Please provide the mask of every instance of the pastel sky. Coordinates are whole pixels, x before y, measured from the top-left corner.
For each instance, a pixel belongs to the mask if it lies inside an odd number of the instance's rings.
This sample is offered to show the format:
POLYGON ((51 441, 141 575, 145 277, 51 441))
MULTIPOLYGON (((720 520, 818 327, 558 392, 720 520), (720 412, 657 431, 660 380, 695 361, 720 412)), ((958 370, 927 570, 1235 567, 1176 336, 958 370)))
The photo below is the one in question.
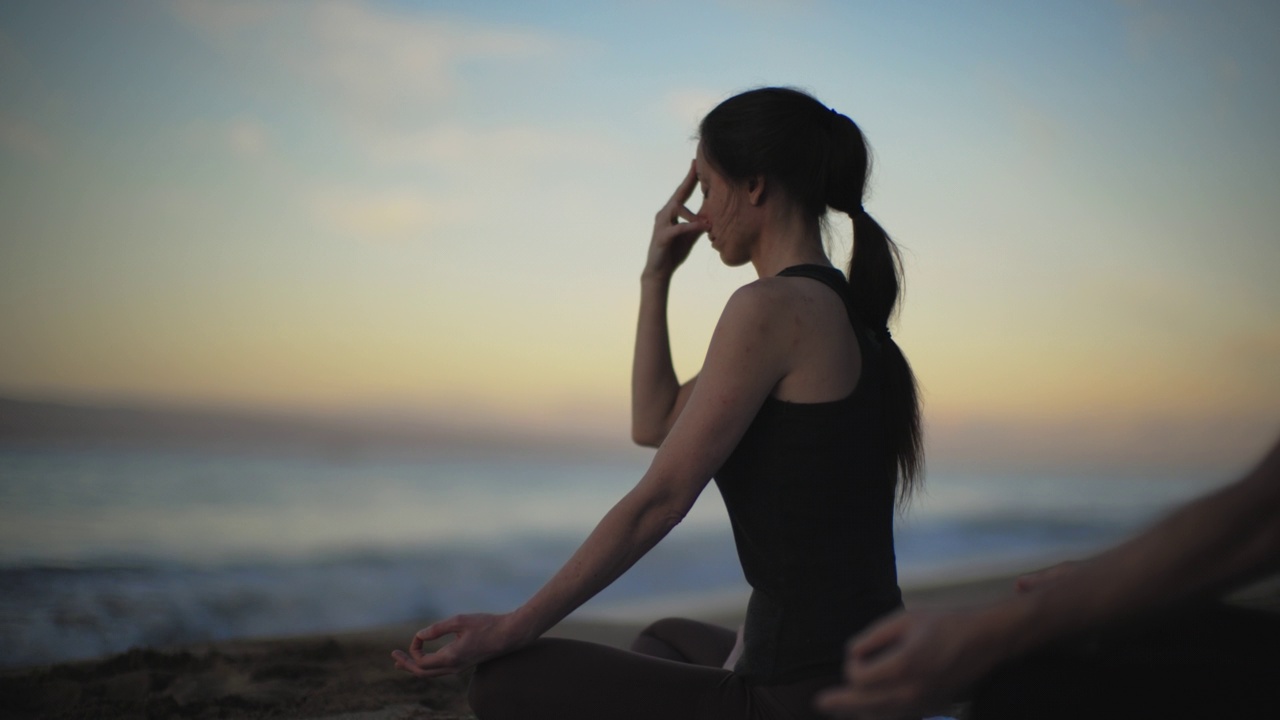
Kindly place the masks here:
MULTIPOLYGON (((1276 2, 808 2, 632 0, 628 2, 63 0, 0 3, 0 395, 100 402, 148 402, 328 413, 391 411, 560 432, 624 436, 637 287, 653 215, 686 170, 698 117, 723 97, 757 85, 801 86, 863 125, 877 156, 869 209, 905 248, 909 291, 894 333, 920 376, 933 455, 958 465, 1151 468, 1248 460, 1280 425, 1280 11, 1276 2)), ((753 279, 749 268, 727 269, 701 244, 678 276, 672 299, 672 338, 681 375, 695 373, 718 313, 732 289, 753 279)), ((849 252, 848 227, 834 222, 833 251, 843 265, 849 252)))

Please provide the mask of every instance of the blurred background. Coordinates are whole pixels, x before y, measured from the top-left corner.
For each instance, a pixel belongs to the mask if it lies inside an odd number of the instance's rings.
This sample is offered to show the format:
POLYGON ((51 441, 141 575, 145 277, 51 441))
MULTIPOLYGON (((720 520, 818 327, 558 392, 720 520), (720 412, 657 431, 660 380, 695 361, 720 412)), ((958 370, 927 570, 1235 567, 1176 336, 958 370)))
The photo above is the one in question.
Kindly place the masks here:
MULTIPOLYGON (((759 85, 796 85, 858 121, 874 147, 876 162, 868 208, 904 248, 908 294, 893 331, 920 378, 927 426, 928 489, 899 521, 899 562, 906 583, 1022 568, 1085 552, 1133 531, 1168 506, 1244 471, 1280 429, 1280 41, 1280 7, 1270 2, 919 3, 739 0, 576 3, 214 0, 49 1, 0 4, 0 665, 97 655, 137 645, 365 627, 466 610, 506 610, 539 585, 645 468, 649 453, 628 446, 628 378, 639 283, 652 217, 687 170, 699 117, 730 94, 759 85)), ((709 489, 690 518, 628 576, 580 612, 612 617, 742 597, 745 591, 717 493, 709 489)), ((681 377, 695 374, 722 304, 752 271, 727 268, 701 243, 676 278, 671 305, 672 344, 681 377)), ((839 265, 849 258, 849 223, 832 221, 830 248, 839 265)))

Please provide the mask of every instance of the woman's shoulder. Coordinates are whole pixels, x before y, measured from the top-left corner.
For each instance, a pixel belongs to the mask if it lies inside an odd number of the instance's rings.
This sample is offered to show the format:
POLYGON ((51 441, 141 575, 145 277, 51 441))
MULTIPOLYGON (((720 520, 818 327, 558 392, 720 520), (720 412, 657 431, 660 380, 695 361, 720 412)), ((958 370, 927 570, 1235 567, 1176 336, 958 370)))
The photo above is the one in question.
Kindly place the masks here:
POLYGON ((744 338, 768 338, 771 343, 788 348, 794 347, 797 343, 805 344, 815 334, 824 335, 835 327, 848 325, 846 309, 838 296, 822 284, 808 279, 792 277, 764 277, 740 287, 731 295, 720 317, 717 329, 744 338))
POLYGON ((839 310, 842 315, 845 308, 841 298, 824 284, 802 276, 771 276, 758 279, 739 288, 734 292, 726 306, 726 313, 731 309, 760 316, 771 315, 789 315, 798 310, 808 313, 819 309, 839 310))
POLYGON ((791 282, 792 278, 764 277, 742 286, 733 292, 726 304, 722 317, 731 319, 742 318, 753 318, 762 321, 785 316, 790 308, 804 301, 804 289, 791 282))
POLYGON ((770 276, 757 279, 738 288, 731 297, 730 302, 738 301, 746 304, 757 303, 772 306, 782 303, 807 301, 814 297, 834 294, 822 284, 801 276, 770 276))

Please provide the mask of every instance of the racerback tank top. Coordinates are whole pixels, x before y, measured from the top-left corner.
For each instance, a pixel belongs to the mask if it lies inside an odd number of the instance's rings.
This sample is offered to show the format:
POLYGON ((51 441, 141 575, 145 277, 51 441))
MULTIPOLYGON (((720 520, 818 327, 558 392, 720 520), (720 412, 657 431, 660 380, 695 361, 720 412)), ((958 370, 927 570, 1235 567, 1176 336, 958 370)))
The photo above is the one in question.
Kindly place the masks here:
POLYGON ((751 681, 766 683, 786 682, 839 669, 847 640, 877 618, 901 606, 893 544, 895 460, 881 433, 883 409, 883 364, 878 343, 849 306, 848 285, 839 269, 805 264, 785 269, 779 276, 805 277, 824 283, 842 297, 856 335, 863 364, 859 380, 850 396, 829 402, 793 403, 768 397, 741 440, 714 478, 727 507, 743 572, 752 589, 743 635, 744 649, 734 670, 751 681))

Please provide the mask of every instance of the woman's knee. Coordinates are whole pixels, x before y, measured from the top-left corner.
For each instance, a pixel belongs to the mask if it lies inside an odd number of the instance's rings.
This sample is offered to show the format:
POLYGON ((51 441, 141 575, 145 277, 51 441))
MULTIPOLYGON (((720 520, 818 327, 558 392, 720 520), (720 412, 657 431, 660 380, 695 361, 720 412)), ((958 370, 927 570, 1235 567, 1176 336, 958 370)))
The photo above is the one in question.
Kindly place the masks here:
POLYGON ((654 622, 645 627, 632 642, 629 649, 634 652, 653 656, 664 657, 671 655, 680 655, 673 645, 673 639, 680 636, 682 627, 689 621, 679 618, 669 617, 654 622))
POLYGON ((668 640, 680 636, 691 621, 684 618, 674 617, 667 617, 651 623, 640 632, 640 636, 646 636, 662 640, 668 640))
POLYGON ((501 720, 505 718, 516 718, 522 704, 520 699, 523 694, 519 685, 524 674, 527 682, 527 674, 520 672, 520 667, 525 664, 521 660, 521 652, 492 659, 477 665, 471 678, 468 694, 468 701, 474 713, 482 720, 501 720))

